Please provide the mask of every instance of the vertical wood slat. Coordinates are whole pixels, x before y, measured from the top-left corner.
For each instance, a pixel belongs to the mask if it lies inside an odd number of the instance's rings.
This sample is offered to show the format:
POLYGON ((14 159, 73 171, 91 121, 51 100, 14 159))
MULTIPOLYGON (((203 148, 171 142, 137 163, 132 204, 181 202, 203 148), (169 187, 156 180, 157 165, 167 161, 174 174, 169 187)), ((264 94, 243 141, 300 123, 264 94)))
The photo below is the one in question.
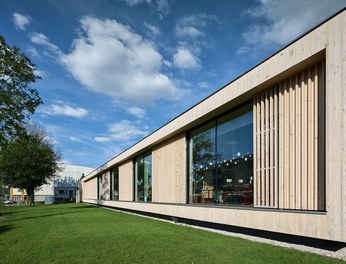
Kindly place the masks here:
POLYGON ((295 118, 296 118, 295 122, 296 124, 296 135, 295 139, 296 151, 296 165, 295 169, 296 181, 296 201, 295 208, 297 209, 301 209, 302 207, 301 192, 301 100, 302 90, 300 84, 299 86, 300 79, 298 74, 297 74, 295 79, 296 93, 296 114, 295 118))
POLYGON ((270 182, 269 177, 269 169, 270 171, 269 164, 269 128, 270 130, 269 123, 269 101, 268 88, 265 92, 265 125, 264 129, 265 133, 265 179, 265 203, 263 203, 267 206, 270 206, 269 199, 270 201, 270 190, 269 186, 270 182))
POLYGON ((323 95, 324 87, 324 64, 318 64, 289 78, 275 86, 264 91, 256 96, 254 102, 255 115, 254 122, 254 144, 255 166, 254 181, 256 191, 254 201, 255 206, 303 210, 324 210, 325 202, 324 155, 324 100, 323 95))
MULTIPOLYGON (((256 129, 253 129, 253 150, 255 151, 257 148, 257 124, 258 120, 257 115, 257 97, 256 95, 253 99, 253 127, 256 129)), ((253 182, 254 186, 257 186, 257 178, 258 180, 257 171, 257 161, 254 157, 253 161, 254 171, 253 177, 253 182)), ((254 205, 255 207, 258 206, 258 196, 257 198, 258 192, 256 188, 253 188, 254 201, 254 205)))
POLYGON ((318 162, 318 110, 318 67, 316 64, 313 70, 313 84, 314 82, 313 89, 313 121, 313 126, 314 131, 313 136, 312 143, 314 147, 313 150, 313 161, 314 159, 313 166, 313 177, 314 181, 313 190, 314 199, 313 208, 318 208, 318 162))
POLYGON ((278 87, 277 85, 274 89, 274 125, 273 125, 275 133, 274 134, 274 171, 275 175, 274 176, 275 182, 274 189, 275 187, 274 195, 275 203, 272 205, 276 208, 280 207, 279 206, 279 146, 279 130, 278 126, 279 122, 279 112, 278 114, 279 106, 279 100, 278 91, 278 87))
POLYGON ((313 132, 314 128, 313 121, 313 105, 312 101, 313 95, 313 84, 312 79, 311 68, 309 68, 308 71, 307 89, 308 103, 308 114, 307 112, 308 118, 307 116, 308 121, 307 128, 308 126, 307 133, 307 146, 308 168, 307 195, 307 206, 308 210, 313 210, 313 202, 314 198, 313 193, 313 155, 313 143, 312 145, 313 137, 313 132))
POLYGON ((315 93, 316 89, 315 84, 316 86, 315 79, 315 67, 311 67, 311 85, 310 89, 311 95, 311 107, 310 105, 311 113, 311 138, 310 142, 311 156, 311 188, 311 193, 312 197, 311 202, 311 210, 313 210, 316 208, 317 192, 315 191, 317 178, 315 168, 316 159, 315 156, 315 152, 318 147, 318 144, 315 145, 315 143, 316 133, 317 133, 315 124, 317 121, 315 117, 315 108, 316 100, 315 93))
POLYGON ((302 110, 301 108, 302 114, 302 138, 301 142, 302 152, 302 161, 301 165, 302 169, 302 175, 301 173, 302 181, 301 189, 302 191, 301 195, 302 201, 302 207, 301 209, 305 210, 309 209, 307 207, 307 172, 308 174, 307 167, 307 137, 306 139, 307 133, 307 114, 306 116, 307 110, 307 93, 306 80, 306 76, 305 72, 302 72, 302 84, 301 82, 302 90, 302 110))
MULTIPOLYGON (((296 143, 295 145, 297 133, 296 132, 296 124, 295 120, 296 116, 296 82, 297 78, 293 76, 292 81, 292 130, 293 132, 291 146, 292 144, 292 164, 296 164, 297 160, 296 159, 296 143)), ((294 208, 295 208, 297 196, 296 193, 296 184, 297 178, 295 174, 295 166, 292 166, 292 174, 294 175, 292 183, 292 194, 293 200, 291 205, 293 209, 294 208)))
POLYGON ((261 206, 265 206, 265 179, 264 175, 265 165, 265 152, 264 133, 265 135, 264 126, 264 122, 265 114, 264 116, 265 106, 265 95, 263 92, 261 95, 261 167, 260 171, 261 175, 261 199, 261 206))
POLYGON ((318 131, 319 135, 318 146, 318 200, 318 206, 319 210, 325 210, 326 205, 325 204, 325 176, 324 178, 325 172, 325 161, 324 163, 325 157, 325 62, 322 62, 322 66, 318 70, 318 88, 317 86, 318 94, 318 131))
POLYGON ((261 206, 261 202, 260 204, 261 198, 261 162, 260 164, 261 158, 260 154, 261 140, 261 133, 260 135, 261 128, 260 124, 261 116, 261 109, 260 107, 261 97, 259 94, 257 97, 257 142, 256 146, 257 146, 255 154, 258 156, 256 157, 257 163, 257 180, 256 178, 257 184, 256 188, 257 192, 257 202, 258 206, 261 206))
POLYGON ((294 123, 295 125, 294 104, 294 87, 295 89, 294 84, 293 78, 292 76, 289 80, 289 134, 289 167, 289 193, 288 195, 289 199, 288 204, 289 208, 294 208, 295 204, 295 183, 294 166, 291 166, 296 163, 295 162, 294 157, 295 159, 295 149, 294 140, 295 130, 294 123))
POLYGON ((278 97, 279 105, 279 127, 278 131, 279 135, 278 154, 279 158, 279 176, 278 174, 279 188, 278 190, 279 194, 278 198, 279 200, 279 208, 283 208, 284 207, 283 202, 283 196, 284 192, 283 187, 283 182, 284 166, 283 168, 284 162, 284 158, 282 154, 284 145, 283 135, 282 131, 284 131, 283 120, 284 122, 283 107, 283 92, 282 83, 280 83, 279 86, 279 99, 278 97))
POLYGON ((289 105, 289 95, 290 97, 289 88, 289 83, 287 79, 284 83, 285 87, 284 99, 285 101, 285 111, 284 109, 285 120, 284 127, 285 131, 284 136, 285 134, 285 142, 284 149, 285 153, 284 158, 285 158, 284 169, 284 187, 285 191, 284 200, 285 208, 289 208, 290 192, 290 159, 290 149, 289 140, 290 134, 289 105))
POLYGON ((274 116, 273 118, 274 110, 274 101, 273 92, 274 88, 271 88, 269 94, 269 136, 268 134, 269 138, 268 144, 270 145, 269 148, 269 158, 268 156, 269 162, 269 170, 270 188, 269 193, 270 191, 269 200, 269 205, 272 207, 276 206, 275 205, 275 199, 274 188, 275 181, 274 176, 275 178, 274 169, 274 116))

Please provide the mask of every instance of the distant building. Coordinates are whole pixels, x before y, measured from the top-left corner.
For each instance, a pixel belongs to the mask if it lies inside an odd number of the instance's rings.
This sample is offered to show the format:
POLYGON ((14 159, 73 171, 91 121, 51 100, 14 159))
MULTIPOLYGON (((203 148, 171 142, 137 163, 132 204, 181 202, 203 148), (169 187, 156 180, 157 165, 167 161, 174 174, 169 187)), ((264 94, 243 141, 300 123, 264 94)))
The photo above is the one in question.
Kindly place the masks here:
POLYGON ((52 181, 48 184, 41 186, 39 190, 35 192, 35 201, 45 201, 45 197, 50 197, 52 196, 60 198, 65 198, 76 197, 76 189, 78 181, 81 178, 82 174, 86 175, 94 170, 94 168, 76 165, 66 164, 62 164, 63 169, 59 174, 59 178, 52 181))
POLYGON ((74 177, 66 177, 63 179, 59 179, 54 181, 53 185, 54 189, 54 198, 59 199, 75 199, 76 195, 76 191, 78 184, 78 180, 73 178, 74 177))
POLYGON ((5 200, 9 199, 12 200, 17 201, 21 201, 25 199, 26 197, 26 192, 23 190, 19 190, 21 189, 9 187, 9 194, 7 198, 5 194, 5 200))

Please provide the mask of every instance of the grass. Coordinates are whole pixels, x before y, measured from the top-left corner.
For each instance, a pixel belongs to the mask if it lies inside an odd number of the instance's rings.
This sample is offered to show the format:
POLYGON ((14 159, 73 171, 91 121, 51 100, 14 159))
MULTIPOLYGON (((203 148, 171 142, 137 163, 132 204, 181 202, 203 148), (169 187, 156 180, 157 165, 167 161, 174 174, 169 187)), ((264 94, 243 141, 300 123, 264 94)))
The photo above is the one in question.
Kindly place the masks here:
POLYGON ((33 207, 19 206, 6 207, 3 216, 0 216, 0 263, 209 263, 343 263, 343 261, 298 251, 221 235, 191 228, 104 209, 83 204, 63 204, 61 205, 42 205, 33 207))

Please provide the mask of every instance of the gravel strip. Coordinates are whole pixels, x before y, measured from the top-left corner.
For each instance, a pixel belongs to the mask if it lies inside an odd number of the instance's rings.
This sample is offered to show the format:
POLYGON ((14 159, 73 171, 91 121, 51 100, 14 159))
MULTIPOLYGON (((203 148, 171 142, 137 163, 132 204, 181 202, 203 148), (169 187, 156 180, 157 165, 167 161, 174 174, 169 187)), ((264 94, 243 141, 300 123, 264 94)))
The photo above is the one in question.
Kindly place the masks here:
POLYGON ((120 212, 151 219, 157 220, 172 224, 189 227, 191 228, 203 230, 220 234, 228 236, 237 237, 245 239, 256 242, 269 244, 282 247, 290 248, 306 252, 344 260, 346 261, 346 246, 336 251, 332 251, 319 248, 296 244, 288 243, 261 237, 248 235, 232 232, 203 227, 176 222, 171 221, 154 217, 147 216, 139 214, 129 212, 107 207, 102 208, 108 209, 114 211, 120 212))

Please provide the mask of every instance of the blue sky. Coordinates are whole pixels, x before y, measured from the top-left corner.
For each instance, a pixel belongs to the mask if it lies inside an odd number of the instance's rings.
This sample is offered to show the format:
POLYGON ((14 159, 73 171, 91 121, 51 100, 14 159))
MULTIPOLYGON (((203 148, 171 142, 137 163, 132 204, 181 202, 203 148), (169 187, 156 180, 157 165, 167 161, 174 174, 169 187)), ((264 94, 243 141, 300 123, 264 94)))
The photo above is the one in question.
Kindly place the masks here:
POLYGON ((44 102, 32 117, 33 121, 40 123, 48 132, 63 154, 63 162, 92 167, 97 167, 135 143, 263 60, 346 5, 345 0, 286 0, 282 1, 272 0, 241 1, 219 0, 113 0, 58 0, 0 0, 0 32, 10 46, 17 45, 36 64, 43 79, 32 85, 39 91, 44 102))

